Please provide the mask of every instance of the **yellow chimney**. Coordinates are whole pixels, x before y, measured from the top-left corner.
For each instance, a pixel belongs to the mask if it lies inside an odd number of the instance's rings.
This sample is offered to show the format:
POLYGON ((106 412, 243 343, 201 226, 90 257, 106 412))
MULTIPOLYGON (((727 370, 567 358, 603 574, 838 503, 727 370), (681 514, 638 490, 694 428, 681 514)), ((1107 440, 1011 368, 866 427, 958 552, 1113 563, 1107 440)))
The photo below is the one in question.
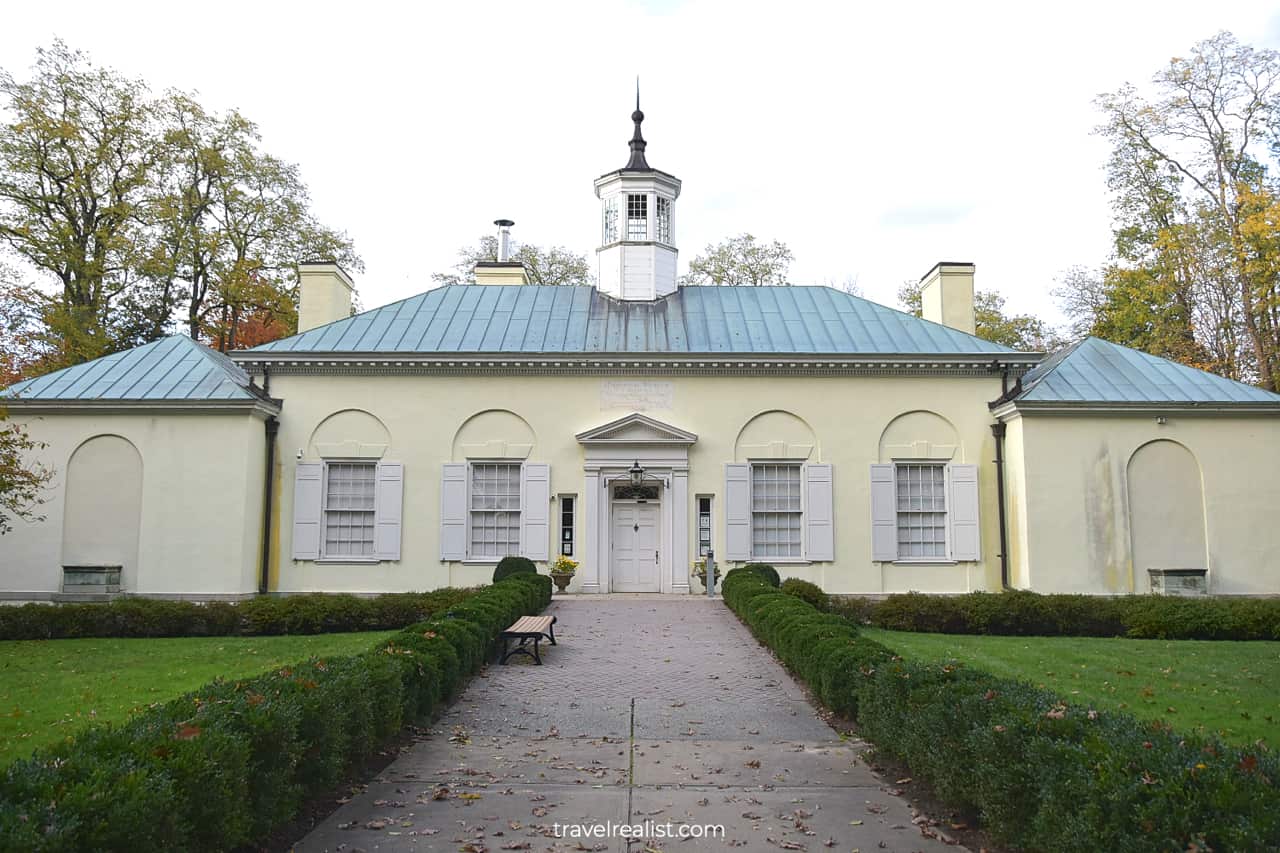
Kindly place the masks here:
POLYGON ((350 277, 335 262, 311 262, 299 264, 299 316, 298 329, 299 333, 352 316, 354 286, 350 277))
POLYGON ((974 287, 975 264, 962 262, 939 262, 921 281, 922 315, 924 319, 973 335, 976 331, 974 287))

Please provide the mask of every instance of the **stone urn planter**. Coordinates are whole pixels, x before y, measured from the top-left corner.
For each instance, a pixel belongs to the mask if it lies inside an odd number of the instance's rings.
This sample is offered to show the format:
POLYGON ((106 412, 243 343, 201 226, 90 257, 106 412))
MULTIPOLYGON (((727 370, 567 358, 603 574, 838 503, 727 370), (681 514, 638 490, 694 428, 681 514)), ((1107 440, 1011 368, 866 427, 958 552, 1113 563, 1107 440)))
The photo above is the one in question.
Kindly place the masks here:
MULTIPOLYGON (((706 569, 705 560, 698 560, 693 563, 692 570, 692 575, 698 579, 702 586, 703 591, 707 589, 706 578, 706 569)), ((719 566, 717 564, 714 574, 714 579, 718 590, 722 574, 719 566)))
POLYGON ((564 595, 575 573, 579 563, 562 554, 551 564, 549 573, 559 593, 564 595))

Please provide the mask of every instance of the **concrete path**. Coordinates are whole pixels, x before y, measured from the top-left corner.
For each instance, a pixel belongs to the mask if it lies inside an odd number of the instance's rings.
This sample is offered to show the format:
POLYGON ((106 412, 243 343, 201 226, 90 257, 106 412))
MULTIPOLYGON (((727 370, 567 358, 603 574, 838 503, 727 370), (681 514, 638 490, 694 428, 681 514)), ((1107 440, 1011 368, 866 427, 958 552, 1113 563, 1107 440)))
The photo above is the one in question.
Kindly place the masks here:
POLYGON ((721 602, 695 597, 595 596, 557 598, 548 612, 557 616, 557 644, 544 654, 541 668, 517 656, 508 666, 489 666, 423 740, 391 765, 363 793, 353 797, 297 845, 298 851, 422 851, 581 850, 629 853, 678 850, 951 851, 961 849, 921 833, 910 807, 859 760, 862 743, 842 741, 816 714, 799 686, 721 602), (702 832, 704 825, 723 826, 723 836, 680 839, 676 832, 702 832), (623 827, 636 825, 643 839, 627 840, 623 827))

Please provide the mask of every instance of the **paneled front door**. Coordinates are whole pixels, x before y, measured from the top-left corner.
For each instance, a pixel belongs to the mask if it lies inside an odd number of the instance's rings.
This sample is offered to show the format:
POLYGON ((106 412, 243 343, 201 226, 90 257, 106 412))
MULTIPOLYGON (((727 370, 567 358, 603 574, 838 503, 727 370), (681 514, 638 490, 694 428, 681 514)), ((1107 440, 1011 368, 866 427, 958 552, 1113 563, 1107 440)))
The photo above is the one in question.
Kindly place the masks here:
POLYGON ((615 503, 612 508, 611 544, 612 548, 611 585, 614 592, 659 592, 659 505, 650 503, 615 503))

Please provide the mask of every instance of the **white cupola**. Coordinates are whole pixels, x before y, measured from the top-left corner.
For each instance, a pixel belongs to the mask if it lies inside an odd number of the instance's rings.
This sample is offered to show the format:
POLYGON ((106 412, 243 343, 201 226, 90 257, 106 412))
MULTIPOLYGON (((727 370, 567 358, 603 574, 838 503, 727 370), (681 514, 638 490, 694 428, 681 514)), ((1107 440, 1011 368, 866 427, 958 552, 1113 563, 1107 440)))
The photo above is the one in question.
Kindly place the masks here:
POLYGON ((677 288, 676 271, 677 252, 674 236, 674 203, 680 194, 681 182, 677 177, 649 167, 645 155, 646 142, 642 137, 641 126, 644 116, 639 107, 639 93, 637 88, 636 110, 632 114, 634 133, 630 143, 631 157, 623 169, 605 174, 595 180, 595 191, 602 204, 602 238, 598 251, 598 287, 605 294, 623 300, 651 301, 674 292, 677 288))

